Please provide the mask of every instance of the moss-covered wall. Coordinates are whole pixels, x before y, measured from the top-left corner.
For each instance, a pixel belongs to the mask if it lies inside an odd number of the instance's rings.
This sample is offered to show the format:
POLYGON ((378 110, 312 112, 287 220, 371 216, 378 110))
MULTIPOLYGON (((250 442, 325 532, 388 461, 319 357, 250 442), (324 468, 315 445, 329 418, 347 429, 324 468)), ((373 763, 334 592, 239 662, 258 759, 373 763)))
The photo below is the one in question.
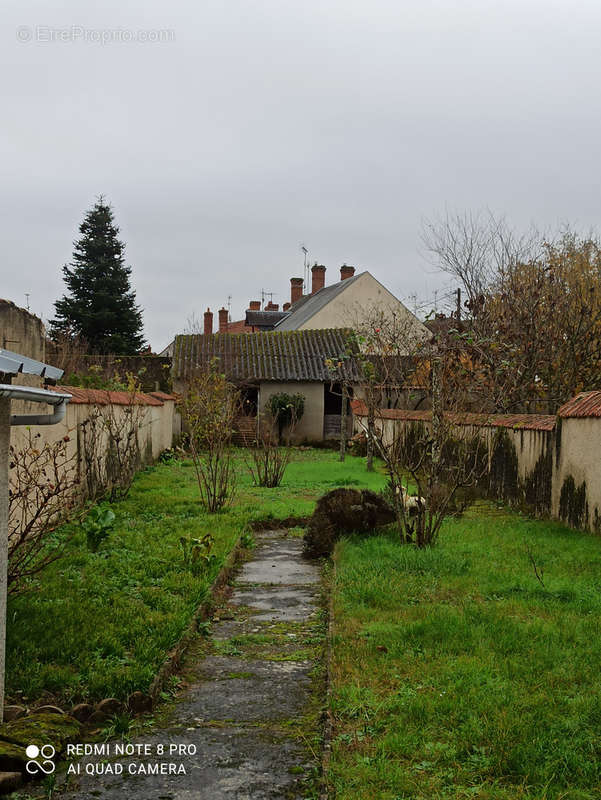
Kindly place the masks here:
POLYGON ((500 428, 495 432, 490 445, 490 462, 488 492, 491 497, 511 505, 523 507, 538 516, 547 516, 551 514, 552 506, 552 491, 554 475, 554 462, 553 457, 555 444, 553 432, 524 429, 517 430, 500 428))
POLYGON ((561 445, 556 454, 556 463, 557 479, 554 483, 552 505, 553 515, 561 519, 571 526, 601 532, 601 418, 564 418, 561 422, 561 445))
MULTIPOLYGON (((569 526, 601 533, 601 417, 558 419, 554 430, 484 426, 462 426, 462 436, 476 432, 487 442, 489 462, 486 477, 480 482, 479 490, 498 501, 521 507, 539 516, 550 516, 561 520, 569 526)), ((428 428, 431 422, 386 419, 377 421, 376 425, 384 427, 386 444, 390 444, 403 428, 428 428)), ((406 441, 411 440, 411 433, 405 433, 406 441)))
POLYGON ((488 486, 489 494, 495 499, 512 504, 518 502, 520 495, 519 466, 516 448, 505 429, 498 429, 494 435, 490 447, 490 457, 488 479, 488 486))

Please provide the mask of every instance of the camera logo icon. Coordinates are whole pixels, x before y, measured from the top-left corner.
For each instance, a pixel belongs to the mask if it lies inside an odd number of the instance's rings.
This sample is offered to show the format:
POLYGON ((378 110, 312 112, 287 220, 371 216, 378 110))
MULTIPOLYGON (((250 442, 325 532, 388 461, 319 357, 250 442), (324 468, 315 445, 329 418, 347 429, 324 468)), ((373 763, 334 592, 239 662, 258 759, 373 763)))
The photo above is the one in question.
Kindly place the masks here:
POLYGON ((28 760, 25 766, 26 772, 31 775, 43 774, 48 775, 52 774, 55 770, 56 766, 53 760, 56 752, 55 748, 49 744, 43 745, 41 748, 34 744, 30 744, 25 751, 28 760))

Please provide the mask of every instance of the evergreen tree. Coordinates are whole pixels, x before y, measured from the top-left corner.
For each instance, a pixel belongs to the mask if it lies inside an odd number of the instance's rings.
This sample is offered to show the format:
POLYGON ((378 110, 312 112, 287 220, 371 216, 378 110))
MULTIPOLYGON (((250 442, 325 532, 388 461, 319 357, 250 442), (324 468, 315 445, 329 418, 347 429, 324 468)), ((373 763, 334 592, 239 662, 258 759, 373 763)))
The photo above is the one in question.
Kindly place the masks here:
POLYGON ((130 285, 131 268, 124 264, 124 244, 117 238, 119 231, 114 222, 112 209, 101 196, 87 213, 79 229, 82 237, 75 242, 72 263, 63 267, 63 273, 68 293, 55 303, 56 317, 51 323, 51 331, 79 335, 86 341, 90 352, 129 355, 138 353, 145 345, 142 330, 142 312, 136 302, 135 292, 130 285))

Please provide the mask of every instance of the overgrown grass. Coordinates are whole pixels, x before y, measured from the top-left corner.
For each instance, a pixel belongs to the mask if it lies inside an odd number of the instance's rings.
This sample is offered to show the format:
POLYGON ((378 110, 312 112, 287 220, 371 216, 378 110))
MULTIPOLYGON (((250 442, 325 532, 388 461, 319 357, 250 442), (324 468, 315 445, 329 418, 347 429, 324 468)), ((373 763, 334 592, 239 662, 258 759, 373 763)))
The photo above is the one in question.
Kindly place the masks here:
POLYGON ((396 543, 393 536, 340 542, 336 554, 333 684, 334 742, 329 778, 339 800, 369 798, 384 800, 447 798, 581 800, 601 797, 601 546, 598 538, 569 530, 556 523, 540 522, 483 508, 465 518, 446 521, 439 546, 422 552, 396 543), (536 578, 532 560, 543 573, 543 584, 536 578))
POLYGON ((297 451, 280 488, 270 489, 252 487, 241 453, 237 453, 239 489, 232 507, 220 514, 208 515, 200 507, 194 471, 189 461, 151 467, 138 475, 128 499, 113 505, 117 524, 96 554, 87 550, 84 532, 79 531, 68 545, 65 557, 42 572, 37 590, 9 602, 7 657, 7 689, 10 700, 19 702, 53 698, 62 703, 113 696, 123 698, 135 689, 146 691, 164 658, 186 629, 196 608, 206 598, 216 574, 239 537, 252 520, 309 515, 319 494, 337 485, 379 486, 383 476, 366 473, 362 460, 349 458, 341 465, 332 451, 297 451), (179 540, 181 536, 199 537, 208 532, 215 537, 214 553, 219 557, 206 575, 194 576, 184 564, 179 540))

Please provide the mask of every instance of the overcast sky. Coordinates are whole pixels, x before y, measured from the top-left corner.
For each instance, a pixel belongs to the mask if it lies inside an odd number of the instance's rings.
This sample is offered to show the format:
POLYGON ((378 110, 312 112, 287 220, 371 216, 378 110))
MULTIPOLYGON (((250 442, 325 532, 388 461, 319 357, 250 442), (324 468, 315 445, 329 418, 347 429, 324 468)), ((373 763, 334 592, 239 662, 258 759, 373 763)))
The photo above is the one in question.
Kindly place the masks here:
POLYGON ((450 285, 420 254, 421 219, 452 210, 490 208, 521 228, 533 222, 550 230, 568 221, 578 228, 598 227, 601 178, 600 50, 601 4, 582 0, 431 2, 427 0, 210 0, 106 0, 97 7, 74 0, 5 0, 0 62, 2 73, 2 279, 0 295, 23 306, 28 292, 32 311, 48 319, 63 288, 60 266, 69 260, 78 225, 98 194, 103 193, 113 206, 144 315, 147 338, 157 351, 167 344, 191 314, 232 302, 232 318, 240 319, 249 301, 268 289, 279 304, 289 299, 289 277, 302 274, 301 241, 327 270, 327 284, 335 281, 343 261, 369 270, 399 297, 427 300, 450 285), (127 32, 115 36, 164 40, 99 42, 117 28, 127 32))

